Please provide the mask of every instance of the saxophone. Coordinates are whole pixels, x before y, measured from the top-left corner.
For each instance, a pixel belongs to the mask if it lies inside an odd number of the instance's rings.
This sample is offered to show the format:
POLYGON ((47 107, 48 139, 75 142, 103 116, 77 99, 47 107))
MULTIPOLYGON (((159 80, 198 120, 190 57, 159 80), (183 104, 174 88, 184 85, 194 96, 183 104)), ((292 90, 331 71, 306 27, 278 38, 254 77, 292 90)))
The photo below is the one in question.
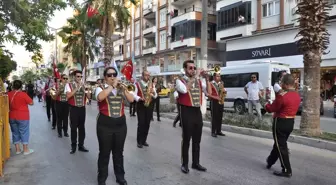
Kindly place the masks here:
POLYGON ((222 81, 219 83, 220 95, 220 99, 219 104, 222 105, 224 104, 224 101, 226 97, 227 93, 224 88, 224 83, 222 81))
POLYGON ((152 87, 152 80, 150 79, 148 84, 147 86, 147 90, 145 95, 145 99, 144 106, 147 107, 150 105, 152 99, 151 95, 152 87))

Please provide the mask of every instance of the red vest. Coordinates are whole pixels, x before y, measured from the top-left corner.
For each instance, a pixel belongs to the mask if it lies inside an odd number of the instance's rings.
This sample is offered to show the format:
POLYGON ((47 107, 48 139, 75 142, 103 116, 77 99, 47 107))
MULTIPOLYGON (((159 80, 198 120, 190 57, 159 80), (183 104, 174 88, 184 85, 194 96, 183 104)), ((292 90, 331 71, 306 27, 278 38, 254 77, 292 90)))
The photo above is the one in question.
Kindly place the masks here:
POLYGON ((209 83, 211 84, 212 94, 210 95, 215 96, 219 96, 219 86, 213 82, 209 83))
POLYGON ((124 115, 124 98, 119 90, 118 92, 117 90, 117 95, 115 96, 112 92, 108 95, 104 101, 100 102, 98 102, 99 112, 104 115, 107 116, 111 117, 116 118, 120 117, 124 115))
POLYGON ((143 84, 139 82, 135 82, 137 83, 135 84, 137 88, 138 92, 137 90, 137 96, 138 96, 143 99, 145 99, 145 95, 147 92, 147 87, 142 85, 143 84))
POLYGON ((55 86, 56 90, 60 90, 61 91, 60 95, 56 97, 56 101, 67 102, 67 98, 65 92, 64 94, 65 85, 60 84, 62 85, 59 86, 56 82, 55 86))
MULTIPOLYGON (((83 87, 75 93, 74 96, 72 96, 69 100, 68 98, 68 103, 73 106, 80 107, 84 107, 86 103, 86 97, 85 90, 83 87)), ((73 86, 75 86, 75 83, 69 83, 70 90, 72 91, 74 89, 73 86)))
MULTIPOLYGON (((202 85, 201 80, 195 80, 194 87, 195 88, 189 89, 187 93, 183 94, 179 92, 178 91, 179 95, 178 100, 177 100, 179 104, 186 106, 195 107, 200 107, 202 103, 202 85)), ((188 82, 183 79, 180 81, 186 85, 187 83, 188 82)))

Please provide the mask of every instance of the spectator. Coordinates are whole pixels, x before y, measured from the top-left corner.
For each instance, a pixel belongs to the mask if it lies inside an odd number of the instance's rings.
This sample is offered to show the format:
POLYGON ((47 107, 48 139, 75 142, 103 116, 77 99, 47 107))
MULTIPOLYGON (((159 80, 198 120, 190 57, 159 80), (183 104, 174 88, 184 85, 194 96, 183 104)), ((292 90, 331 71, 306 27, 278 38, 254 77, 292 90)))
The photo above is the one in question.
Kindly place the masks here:
POLYGON ((22 82, 19 80, 15 80, 13 83, 13 91, 9 92, 8 95, 9 102, 10 108, 9 117, 10 125, 12 133, 12 139, 16 149, 16 154, 21 154, 22 152, 21 148, 20 147, 20 143, 22 143, 23 147, 23 151, 24 155, 28 155, 34 152, 32 149, 28 148, 29 139, 30 133, 29 112, 28 105, 33 105, 33 101, 32 100, 26 93, 22 92, 22 82))
POLYGON ((260 97, 263 97, 264 95, 264 89, 262 83, 257 80, 257 76, 256 74, 252 74, 251 77, 251 81, 247 83, 244 89, 248 97, 248 110, 249 114, 252 114, 253 112, 253 108, 254 106, 260 119, 262 118, 261 111, 260 97))

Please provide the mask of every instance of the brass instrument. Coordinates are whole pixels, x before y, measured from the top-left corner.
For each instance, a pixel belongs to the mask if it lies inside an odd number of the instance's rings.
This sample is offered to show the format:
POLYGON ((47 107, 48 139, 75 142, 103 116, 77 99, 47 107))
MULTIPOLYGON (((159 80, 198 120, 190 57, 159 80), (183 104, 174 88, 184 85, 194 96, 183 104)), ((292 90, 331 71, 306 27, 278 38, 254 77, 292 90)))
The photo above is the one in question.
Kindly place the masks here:
POLYGON ((127 84, 120 82, 119 82, 117 86, 119 88, 123 88, 130 92, 134 92, 135 90, 135 86, 132 84, 127 85, 127 84))
POLYGON ((152 87, 153 89, 152 84, 152 79, 149 79, 149 80, 146 93, 145 95, 145 99, 144 106, 147 107, 150 105, 152 99, 151 95, 152 87))
POLYGON ((212 69, 202 71, 201 76, 205 77, 208 76, 212 76, 214 72, 215 73, 220 73, 221 69, 221 67, 217 65, 218 66, 216 66, 212 69))
POLYGON ((57 96, 57 90, 53 87, 49 89, 49 93, 52 99, 55 100, 56 100, 57 96))
POLYGON ((226 90, 225 92, 224 83, 222 81, 219 83, 220 95, 220 99, 219 104, 222 105, 223 105, 227 94, 226 90))

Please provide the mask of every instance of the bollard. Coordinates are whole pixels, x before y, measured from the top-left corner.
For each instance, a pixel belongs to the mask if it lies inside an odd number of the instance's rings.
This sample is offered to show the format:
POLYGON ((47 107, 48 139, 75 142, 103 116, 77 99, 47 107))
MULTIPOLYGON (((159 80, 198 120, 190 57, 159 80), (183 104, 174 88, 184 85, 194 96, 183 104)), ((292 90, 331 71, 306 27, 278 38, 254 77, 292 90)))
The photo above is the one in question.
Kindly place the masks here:
POLYGON ((3 84, 0 78, 0 176, 3 177, 3 171, 5 162, 9 159, 10 155, 10 144, 9 125, 9 104, 8 97, 3 89, 3 84))

